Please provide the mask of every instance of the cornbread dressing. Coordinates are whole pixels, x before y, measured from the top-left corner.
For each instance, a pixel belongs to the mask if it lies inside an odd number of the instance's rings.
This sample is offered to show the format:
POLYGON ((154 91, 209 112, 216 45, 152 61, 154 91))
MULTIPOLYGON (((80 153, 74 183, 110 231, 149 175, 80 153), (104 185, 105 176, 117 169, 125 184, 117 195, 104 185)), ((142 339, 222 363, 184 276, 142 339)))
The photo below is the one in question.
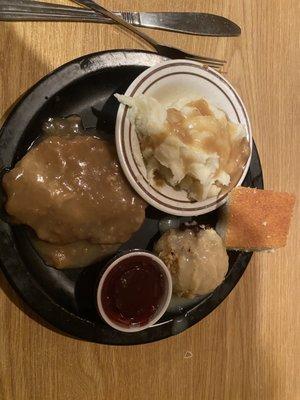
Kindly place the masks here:
POLYGON ((197 232, 193 229, 171 229, 162 235, 162 236, 156 244, 154 250, 156 255, 163 260, 171 272, 173 283, 173 293, 182 297, 192 298, 212 292, 224 279, 228 269, 228 256, 222 240, 215 230, 211 229, 201 230, 197 232))

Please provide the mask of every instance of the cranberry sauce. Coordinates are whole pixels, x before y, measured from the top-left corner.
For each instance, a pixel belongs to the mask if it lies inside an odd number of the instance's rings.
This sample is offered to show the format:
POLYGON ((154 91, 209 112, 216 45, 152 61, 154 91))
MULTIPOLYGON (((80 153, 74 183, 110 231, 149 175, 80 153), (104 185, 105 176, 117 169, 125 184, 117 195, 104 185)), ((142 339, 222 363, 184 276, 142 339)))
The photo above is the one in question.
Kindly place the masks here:
POLYGON ((164 299, 167 288, 166 278, 159 265, 149 257, 141 255, 132 256, 120 261, 110 272, 107 276, 102 287, 101 300, 104 311, 109 318, 115 323, 127 326, 138 324, 142 326, 147 324, 153 315, 154 315, 164 299))

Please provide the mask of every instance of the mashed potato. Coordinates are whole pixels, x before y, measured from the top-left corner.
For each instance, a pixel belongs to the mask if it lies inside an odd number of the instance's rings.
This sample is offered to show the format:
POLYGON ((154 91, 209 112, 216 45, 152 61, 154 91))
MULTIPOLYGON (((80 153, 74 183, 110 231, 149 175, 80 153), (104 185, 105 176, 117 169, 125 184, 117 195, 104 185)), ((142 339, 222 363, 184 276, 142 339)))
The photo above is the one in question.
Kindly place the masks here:
POLYGON ((140 143, 141 149, 147 170, 148 178, 152 184, 157 183, 157 177, 161 178, 168 184, 177 189, 186 191, 190 199, 200 201, 218 195, 223 188, 227 188, 238 180, 249 156, 249 144, 246 137, 246 131, 242 125, 233 123, 228 120, 224 112, 218 109, 202 98, 194 100, 188 99, 181 99, 168 107, 163 106, 155 99, 144 95, 140 95, 133 98, 121 95, 115 95, 119 101, 130 108, 129 117, 131 122, 135 127, 140 143))

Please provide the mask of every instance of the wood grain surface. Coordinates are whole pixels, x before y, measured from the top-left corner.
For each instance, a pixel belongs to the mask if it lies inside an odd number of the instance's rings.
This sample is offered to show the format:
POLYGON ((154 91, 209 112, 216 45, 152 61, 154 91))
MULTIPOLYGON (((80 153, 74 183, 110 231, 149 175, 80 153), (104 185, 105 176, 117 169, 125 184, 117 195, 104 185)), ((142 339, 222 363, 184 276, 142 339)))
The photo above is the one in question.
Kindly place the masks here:
MULTIPOLYGON (((0 400, 108 400, 112 399, 129 400, 296 400, 300 398, 300 332, 299 317, 300 263, 299 208, 300 142, 297 130, 299 126, 299 75, 299 39, 297 23, 299 12, 297 0, 202 0, 154 0, 150 1, 128 0, 103 0, 104 5, 113 9, 134 10, 205 11, 223 15, 233 20, 242 27, 242 36, 238 38, 206 38, 149 30, 155 38, 193 52, 228 59, 227 77, 238 90, 245 103, 251 118, 254 136, 261 156, 266 187, 296 193, 298 198, 287 247, 272 254, 256 254, 239 284, 221 306, 201 322, 182 334, 163 341, 147 345, 122 348, 87 343, 63 336, 42 325, 22 303, 0 274, 0 400)), ((3 118, 25 90, 46 74, 63 63, 81 55, 105 49, 122 48, 148 48, 145 44, 115 26, 74 23, 0 23, 0 113, 3 118)))

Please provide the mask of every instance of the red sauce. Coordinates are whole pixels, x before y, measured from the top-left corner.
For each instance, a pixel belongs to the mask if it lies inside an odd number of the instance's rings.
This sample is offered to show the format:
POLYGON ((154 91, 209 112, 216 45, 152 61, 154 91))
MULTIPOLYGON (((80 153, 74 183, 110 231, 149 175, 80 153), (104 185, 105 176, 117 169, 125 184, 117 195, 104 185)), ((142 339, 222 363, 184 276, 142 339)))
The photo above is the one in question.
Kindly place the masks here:
POLYGON ((123 260, 113 268, 106 278, 102 287, 101 300, 104 311, 111 320, 118 324, 128 326, 137 324, 142 326, 147 324, 160 306, 164 298, 166 287, 166 279, 159 265, 149 257, 138 255, 123 260))

